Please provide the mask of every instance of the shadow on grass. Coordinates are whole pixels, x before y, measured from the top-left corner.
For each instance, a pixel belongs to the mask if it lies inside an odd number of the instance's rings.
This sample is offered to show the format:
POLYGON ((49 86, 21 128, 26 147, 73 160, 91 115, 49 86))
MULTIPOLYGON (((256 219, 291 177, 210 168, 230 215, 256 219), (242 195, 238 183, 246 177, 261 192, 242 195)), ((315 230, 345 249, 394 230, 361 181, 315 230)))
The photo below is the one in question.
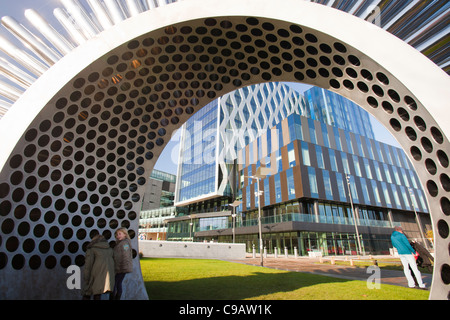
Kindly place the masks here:
POLYGON ((306 287, 321 284, 343 282, 347 282, 348 280, 316 275, 287 272, 271 273, 255 272, 250 275, 242 276, 235 276, 213 277, 170 282, 166 281, 146 281, 145 284, 150 300, 225 300, 229 299, 238 300, 246 299, 281 292, 291 292, 306 287))

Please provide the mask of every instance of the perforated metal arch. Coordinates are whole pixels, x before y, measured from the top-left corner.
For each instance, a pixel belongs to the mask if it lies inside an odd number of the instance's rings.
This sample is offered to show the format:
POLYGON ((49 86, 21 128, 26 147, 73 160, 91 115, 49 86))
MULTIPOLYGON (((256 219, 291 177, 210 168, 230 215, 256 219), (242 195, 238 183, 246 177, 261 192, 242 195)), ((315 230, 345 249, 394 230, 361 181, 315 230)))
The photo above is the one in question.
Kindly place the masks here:
POLYGON ((304 26, 268 18, 235 16, 201 19, 170 25, 126 42, 84 69, 49 101, 25 132, 11 154, 0 175, 0 211, 1 215, 0 256, 0 296, 5 299, 20 298, 77 298, 79 293, 66 287, 66 268, 73 264, 83 266, 85 249, 92 231, 97 230, 112 242, 115 228, 124 226, 132 230, 135 273, 128 278, 124 298, 133 299, 146 297, 139 266, 136 234, 141 197, 153 166, 174 130, 204 105, 223 94, 247 85, 269 81, 295 81, 313 84, 339 93, 351 99, 373 114, 394 133, 410 158, 426 191, 435 231, 436 260, 431 297, 438 299, 449 298, 450 268, 449 250, 450 180, 448 174, 450 145, 442 130, 414 94, 379 64, 342 41, 304 26))

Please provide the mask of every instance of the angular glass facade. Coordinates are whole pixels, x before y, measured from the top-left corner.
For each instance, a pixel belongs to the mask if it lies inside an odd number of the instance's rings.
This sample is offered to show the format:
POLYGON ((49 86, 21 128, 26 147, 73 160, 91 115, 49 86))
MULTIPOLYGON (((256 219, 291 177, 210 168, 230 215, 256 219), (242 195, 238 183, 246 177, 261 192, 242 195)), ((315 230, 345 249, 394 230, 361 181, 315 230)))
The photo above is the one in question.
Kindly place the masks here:
POLYGON ((215 100, 193 115, 190 119, 182 128, 181 144, 176 188, 175 197, 175 203, 207 196, 215 195, 217 180, 216 169, 217 171, 217 160, 216 149, 218 126, 218 101, 215 100))
MULTIPOLYGON (((347 99, 335 93, 324 90, 318 87, 313 87, 305 92, 304 95, 305 102, 308 113, 306 114, 302 114, 313 120, 317 120, 324 123, 361 135, 374 139, 374 135, 368 112, 363 111, 363 110, 347 99)), ((314 142, 313 136, 310 141, 314 142)))

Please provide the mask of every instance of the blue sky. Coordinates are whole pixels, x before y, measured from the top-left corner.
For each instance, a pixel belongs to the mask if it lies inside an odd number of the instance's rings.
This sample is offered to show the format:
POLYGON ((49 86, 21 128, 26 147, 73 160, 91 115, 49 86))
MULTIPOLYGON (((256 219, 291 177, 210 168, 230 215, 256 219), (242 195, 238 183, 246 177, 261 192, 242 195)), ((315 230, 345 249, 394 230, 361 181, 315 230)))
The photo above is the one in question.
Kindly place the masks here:
MULTIPOLYGON (((40 13, 45 19, 55 21, 53 17, 53 9, 57 7, 62 7, 59 0, 4 0, 0 0, 0 16, 8 15, 13 17, 20 22, 25 21, 24 12, 27 9, 34 9, 40 13)), ((53 26, 56 27, 56 25, 53 26)))
MULTIPOLYGON (((2 17, 7 15, 13 17, 20 22, 27 26, 28 24, 23 12, 27 9, 34 9, 43 16, 46 20, 50 22, 55 29, 60 33, 65 34, 65 30, 60 25, 53 16, 53 9, 62 6, 59 0, 0 0, 0 16, 2 17)), ((178 158, 179 144, 179 134, 175 134, 173 138, 168 144, 164 150, 155 166, 156 169, 175 174, 177 168, 176 159, 178 158)), ((377 140, 399 147, 399 145, 389 132, 375 119, 371 115, 372 124, 375 132, 375 136, 377 140)), ((292 82, 290 85, 300 92, 302 92, 311 86, 299 83, 293 84, 292 82)), ((1 33, 2 35, 6 35, 11 40, 15 39, 2 27, 3 29, 1 33)), ((80 1, 85 4, 84 0, 80 1)))

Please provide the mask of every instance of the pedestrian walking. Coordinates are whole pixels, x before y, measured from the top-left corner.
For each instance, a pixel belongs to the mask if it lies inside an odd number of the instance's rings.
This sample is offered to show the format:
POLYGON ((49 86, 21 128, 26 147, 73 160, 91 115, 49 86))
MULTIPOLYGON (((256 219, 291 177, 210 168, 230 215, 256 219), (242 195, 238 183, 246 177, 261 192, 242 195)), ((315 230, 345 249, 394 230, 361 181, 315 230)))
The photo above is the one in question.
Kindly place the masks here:
POLYGON ((391 236, 391 240, 392 244, 397 250, 401 261, 403 266, 403 270, 408 282, 408 287, 415 288, 415 283, 409 268, 412 270, 417 280, 418 284, 420 288, 425 288, 425 284, 423 283, 421 274, 417 267, 415 258, 416 252, 411 246, 401 227, 396 226, 391 236))
POLYGON ((130 238, 128 232, 126 228, 120 228, 115 231, 116 243, 114 250, 115 276, 115 284, 113 292, 111 296, 111 300, 120 300, 122 293, 122 285, 124 278, 127 273, 131 273, 133 269, 132 258, 132 250, 130 238))
POLYGON ((100 300, 101 294, 113 291, 115 279, 114 266, 113 251, 109 244, 103 235, 98 234, 93 237, 86 250, 84 271, 82 292, 83 300, 90 300, 92 295, 95 300, 100 300))

